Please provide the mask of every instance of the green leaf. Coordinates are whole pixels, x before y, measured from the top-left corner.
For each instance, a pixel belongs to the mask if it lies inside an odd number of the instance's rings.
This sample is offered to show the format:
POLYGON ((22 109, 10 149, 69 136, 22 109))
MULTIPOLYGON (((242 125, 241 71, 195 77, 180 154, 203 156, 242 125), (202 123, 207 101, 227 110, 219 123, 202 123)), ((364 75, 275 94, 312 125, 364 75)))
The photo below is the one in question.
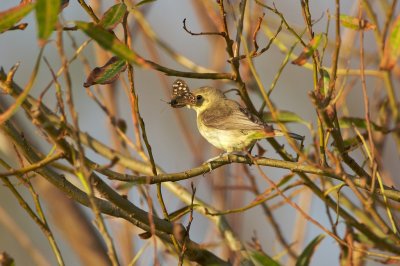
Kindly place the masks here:
MULTIPOLYGON (((343 141, 344 150, 347 152, 353 151, 354 150, 361 146, 363 144, 361 139, 358 135, 356 136, 351 138, 345 139, 343 141)), ((335 146, 335 144, 333 141, 332 146, 335 146)), ((366 136, 367 138, 369 137, 367 136, 366 136)))
POLYGON ((280 187, 284 185, 292 179, 295 175, 296 174, 291 173, 283 177, 279 183, 278 182, 277 186, 280 187))
POLYGON ((22 19, 35 7, 35 3, 30 3, 26 4, 21 4, 17 6, 2 12, 0 12, 0 33, 2 33, 8 30, 9 29, 22 19))
POLYGON ((259 251, 253 251, 252 253, 251 251, 250 257, 255 266, 279 266, 281 265, 266 254, 259 251))
POLYGON ((60 0, 37 0, 36 11, 36 18, 38 26, 38 36, 40 45, 43 46, 45 42, 50 36, 53 32, 58 18, 58 14, 60 10, 60 6, 61 2, 60 0))
POLYGON ((122 59, 117 58, 119 57, 113 56, 104 66, 100 67, 97 67, 92 70, 83 86, 85 87, 89 87, 96 84, 109 84, 115 81, 119 76, 121 72, 125 71, 126 67, 126 60, 122 59))
POLYGON ((157 0, 143 0, 141 1, 135 5, 135 7, 139 7, 140 6, 151 2, 155 2, 157 0))
POLYGON ((182 217, 183 216, 191 212, 191 210, 196 208, 200 206, 199 204, 193 204, 193 206, 185 206, 169 214, 169 218, 171 221, 175 221, 182 217))
MULTIPOLYGON (((366 120, 362 118, 350 117, 341 117, 339 120, 339 124, 341 128, 349 128, 353 126, 360 128, 367 129, 367 124, 366 120)), ((379 131, 385 133, 389 132, 389 130, 374 123, 370 121, 371 125, 371 128, 376 131, 379 131)))
POLYGON ((329 72, 325 69, 322 68, 322 81, 323 83, 321 87, 322 89, 323 94, 326 95, 327 95, 329 91, 330 81, 330 77, 329 72))
POLYGON ((336 191, 340 192, 341 189, 347 185, 344 183, 340 183, 342 184, 339 184, 335 186, 333 186, 328 189, 323 193, 324 197, 328 196, 331 192, 336 191))
POLYGON ((135 63, 137 58, 136 54, 131 50, 123 43, 119 40, 113 34, 106 30, 102 27, 93 23, 89 23, 80 21, 76 21, 75 23, 77 27, 90 37, 94 39, 101 47, 112 52, 117 56, 122 59, 128 60, 130 62, 135 63))
POLYGON ((311 258, 312 257, 314 253, 316 248, 319 244, 325 237, 325 235, 321 234, 319 235, 311 241, 297 259, 296 266, 307 266, 310 264, 311 258))
POLYGON ((400 15, 398 15, 398 16, 391 26, 391 28, 387 38, 385 42, 384 52, 382 60, 380 66, 381 69, 387 70, 391 70, 395 65, 397 61, 400 54, 400 15))
POLYGON ((325 35, 323 34, 319 34, 315 36, 303 50, 301 54, 294 60, 293 59, 292 64, 298 65, 300 66, 304 65, 307 61, 314 53, 317 49, 322 40, 325 35))
POLYGON ((376 29, 376 25, 367 21, 367 20, 357 18, 357 17, 348 16, 348 15, 341 14, 340 17, 340 21, 343 26, 354 30, 374 30, 376 29))
POLYGON ((105 12, 103 16, 99 22, 99 25, 106 29, 112 29, 116 27, 122 20, 127 9, 126 5, 122 3, 115 5, 111 7, 105 12))
POLYGON ((299 116, 297 114, 290 111, 281 111, 277 112, 277 120, 279 121, 274 120, 271 113, 269 112, 264 112, 262 118, 264 122, 271 123, 279 122, 284 123, 300 123, 305 125, 308 127, 310 123, 307 121, 306 121, 299 116))

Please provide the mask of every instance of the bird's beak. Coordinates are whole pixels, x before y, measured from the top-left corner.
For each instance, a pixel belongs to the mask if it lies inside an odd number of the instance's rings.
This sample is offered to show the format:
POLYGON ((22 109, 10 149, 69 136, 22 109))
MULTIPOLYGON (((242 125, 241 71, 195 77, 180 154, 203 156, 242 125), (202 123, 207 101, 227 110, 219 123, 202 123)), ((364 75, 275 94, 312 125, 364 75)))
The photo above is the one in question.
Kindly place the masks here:
POLYGON ((181 108, 186 106, 190 107, 191 105, 195 105, 196 103, 194 95, 190 93, 190 94, 179 95, 172 98, 170 102, 167 102, 174 108, 181 108))

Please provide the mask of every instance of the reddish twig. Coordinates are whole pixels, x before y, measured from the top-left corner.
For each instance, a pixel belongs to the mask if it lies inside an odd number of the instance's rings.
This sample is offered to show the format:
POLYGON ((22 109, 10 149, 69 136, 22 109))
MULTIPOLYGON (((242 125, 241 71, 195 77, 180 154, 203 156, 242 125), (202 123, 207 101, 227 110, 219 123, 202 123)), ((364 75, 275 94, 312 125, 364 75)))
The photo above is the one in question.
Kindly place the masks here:
POLYGON ((258 21, 255 29, 253 35, 253 40, 254 50, 251 54, 255 53, 257 52, 259 47, 257 42, 257 38, 256 40, 259 30, 260 30, 262 21, 265 15, 265 13, 263 13, 263 15, 258 18, 258 21))

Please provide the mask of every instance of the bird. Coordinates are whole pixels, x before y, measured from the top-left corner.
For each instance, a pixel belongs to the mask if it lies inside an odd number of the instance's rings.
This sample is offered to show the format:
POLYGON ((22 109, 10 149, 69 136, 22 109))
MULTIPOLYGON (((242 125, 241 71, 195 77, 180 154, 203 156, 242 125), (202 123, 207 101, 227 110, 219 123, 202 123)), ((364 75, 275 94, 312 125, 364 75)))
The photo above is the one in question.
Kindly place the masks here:
MULTIPOLYGON (((185 81, 178 79, 172 84, 172 97, 169 103, 173 108, 178 108, 187 107, 196 111, 197 117, 197 126, 200 133, 209 143, 226 153, 245 152, 255 144, 257 140, 281 136, 285 136, 283 132, 266 123, 253 114, 246 108, 242 106, 237 102, 226 97, 223 92, 216 88, 209 86, 204 86, 191 91, 185 81)), ((294 133, 288 132, 287 134, 294 139, 303 141, 304 137, 294 133)))

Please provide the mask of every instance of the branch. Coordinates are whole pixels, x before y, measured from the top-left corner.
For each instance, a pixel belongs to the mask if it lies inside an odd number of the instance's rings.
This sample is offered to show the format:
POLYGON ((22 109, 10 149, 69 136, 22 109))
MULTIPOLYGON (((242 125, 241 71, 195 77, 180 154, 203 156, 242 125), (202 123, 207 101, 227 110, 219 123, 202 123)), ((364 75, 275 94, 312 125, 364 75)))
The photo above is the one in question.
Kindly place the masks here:
MULTIPOLYGON (((127 182, 132 182, 133 185, 142 184, 153 184, 165 182, 174 182, 184 180, 211 172, 213 170, 232 163, 250 164, 254 163, 249 157, 229 154, 228 157, 220 158, 210 162, 183 172, 166 174, 160 174, 156 176, 138 176, 126 174, 120 174, 109 170, 101 169, 100 172, 108 176, 112 179, 127 182)), ((324 169, 309 165, 305 165, 295 162, 264 158, 254 158, 254 162, 261 166, 266 166, 290 170, 295 173, 299 173, 316 174, 314 175, 329 177, 344 182, 347 178, 351 178, 356 186, 363 189, 368 190, 370 189, 369 185, 359 178, 349 175, 340 176, 336 174, 331 170, 324 169)), ((391 199, 400 202, 400 191, 396 190, 396 189, 385 186, 385 195, 391 199)), ((375 193, 382 195, 382 193, 377 185, 375 193)))

